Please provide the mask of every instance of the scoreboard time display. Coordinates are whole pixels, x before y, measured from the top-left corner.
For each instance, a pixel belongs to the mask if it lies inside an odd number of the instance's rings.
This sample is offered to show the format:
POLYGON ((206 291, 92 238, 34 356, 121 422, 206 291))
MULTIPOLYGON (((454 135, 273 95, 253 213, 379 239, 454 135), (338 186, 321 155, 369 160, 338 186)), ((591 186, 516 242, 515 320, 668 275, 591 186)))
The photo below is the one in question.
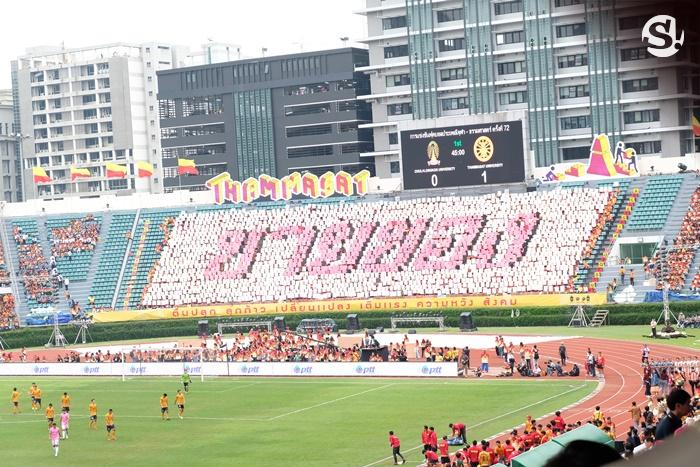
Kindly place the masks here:
POLYGON ((401 158, 404 189, 415 189, 438 188, 524 182, 525 177, 522 121, 505 122, 415 130, 401 131, 401 158))

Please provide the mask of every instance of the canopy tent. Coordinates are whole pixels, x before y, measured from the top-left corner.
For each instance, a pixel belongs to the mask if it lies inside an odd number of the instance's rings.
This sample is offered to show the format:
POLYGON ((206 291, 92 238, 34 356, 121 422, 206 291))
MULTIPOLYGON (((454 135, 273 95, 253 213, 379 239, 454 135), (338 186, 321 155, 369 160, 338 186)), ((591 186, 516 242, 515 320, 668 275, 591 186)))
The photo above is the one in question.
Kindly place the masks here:
POLYGON ((562 451, 571 442, 577 440, 585 440, 607 445, 615 448, 615 443, 603 431, 591 424, 586 424, 579 428, 563 434, 540 446, 515 457, 512 462, 512 467, 541 467, 545 465, 547 461, 562 451))

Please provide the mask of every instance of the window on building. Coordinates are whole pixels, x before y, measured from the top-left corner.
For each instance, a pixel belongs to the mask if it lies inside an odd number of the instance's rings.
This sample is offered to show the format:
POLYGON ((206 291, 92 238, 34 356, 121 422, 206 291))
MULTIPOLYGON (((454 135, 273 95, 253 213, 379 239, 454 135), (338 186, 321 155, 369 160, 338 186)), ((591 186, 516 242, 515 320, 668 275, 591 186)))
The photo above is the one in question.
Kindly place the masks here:
POLYGON ((523 12, 523 0, 516 0, 514 1, 510 1, 498 3, 494 3, 494 9, 495 15, 502 15, 523 12))
POLYGON ((219 114, 223 113, 224 108, 223 101, 223 97, 219 95, 213 95, 211 96, 205 96, 185 98, 182 99, 182 107, 183 117, 186 117, 198 115, 204 115, 219 114))
POLYGON ((390 173, 394 174, 399 173, 400 173, 400 165, 399 161, 391 161, 390 164, 390 173))
POLYGON ((525 61, 517 61, 513 62, 498 63, 497 65, 498 75, 504 75, 517 73, 521 73, 526 71, 526 66, 525 61))
POLYGON ((459 21, 463 20, 464 16, 464 12, 463 8, 454 8, 456 9, 441 10, 437 12, 437 19, 438 23, 455 21, 459 21))
POLYGON ((641 142, 636 142, 626 143, 626 148, 633 148, 636 152, 636 153, 641 155, 646 154, 654 154, 661 153, 662 149, 661 141, 643 141, 641 142))
POLYGON ((382 21, 383 30, 402 28, 406 27, 406 15, 400 16, 387 18, 383 18, 382 21))
POLYGON ((387 114, 390 116, 399 115, 412 114, 412 103, 401 103, 399 104, 393 104, 387 105, 387 114))
POLYGON ((331 103, 325 103, 321 104, 315 104, 295 106, 285 107, 285 116, 298 116, 314 114, 321 113, 326 113, 331 111, 331 103))
POLYGON ((173 99, 159 99, 159 113, 160 119, 168 119, 176 117, 175 102, 173 99))
POLYGON ((581 84, 583 85, 564 86, 559 88, 559 95, 560 99, 580 98, 589 96, 589 84, 581 84))
POLYGON ((297 96, 314 94, 323 93, 330 91, 330 84, 327 82, 321 82, 323 83, 318 83, 303 85, 287 87, 285 89, 285 94, 289 96, 297 96))
POLYGON ((384 47, 384 58, 387 59, 392 58, 403 57, 408 56, 408 45, 406 44, 384 47))
POLYGON ((571 36, 586 35, 586 23, 576 23, 575 24, 561 25, 556 27, 556 34, 558 38, 573 37, 571 36))
POLYGON ((358 131, 358 122, 354 121, 356 122, 343 122, 339 123, 339 129, 340 133, 357 133, 358 131))
POLYGON ((338 104, 338 108, 337 106, 339 112, 352 111, 359 110, 362 105, 357 101, 353 100, 349 100, 347 101, 339 101, 338 104))
POLYGON ((406 73, 407 74, 402 74, 392 75, 386 76, 386 86, 388 87, 411 85, 410 78, 410 74, 406 73))
POLYGON ((638 48, 621 49, 621 61, 630 61, 647 59, 654 57, 648 53, 647 48, 643 47, 638 48))
POLYGON ((624 112, 624 123, 627 124, 645 123, 652 122, 656 122, 660 120, 660 113, 659 109, 650 109, 648 110, 634 111, 624 112))
POLYGON ((440 70, 440 75, 441 81, 461 80, 466 78, 466 68, 462 67, 458 68, 444 69, 440 70))
POLYGON ((498 96, 500 105, 504 105, 524 103, 527 101, 527 91, 515 91, 513 92, 499 93, 498 96))
POLYGON ((179 132, 177 128, 161 128, 160 133, 161 131, 161 136, 160 134, 161 139, 169 139, 176 138, 179 136, 179 132))
POLYGON ((398 133, 396 132, 392 132, 388 134, 388 136, 389 144, 392 145, 398 144, 398 133))
POLYGON ((581 147, 576 147, 562 148, 562 156, 563 160, 570 160, 585 159, 589 158, 590 154, 590 148, 587 146, 579 146, 581 147))
POLYGON ((590 128, 590 115, 586 115, 582 116, 578 116, 564 117, 560 119, 560 126, 561 130, 568 130, 577 129, 590 128))
POLYGON ((623 92, 627 93, 632 92, 639 92, 653 90, 658 90, 658 78, 654 77, 655 78, 648 78, 627 80, 623 81, 622 84, 623 92))
POLYGON ((588 59, 587 54, 574 54, 570 55, 558 56, 557 59, 558 68, 560 69, 572 67, 587 66, 588 64, 588 59))
POLYGON ((328 134, 332 133, 332 125, 328 124, 324 124, 322 125, 316 125, 300 127, 296 127, 286 128, 286 136, 289 138, 295 137, 317 135, 328 134))
POLYGON ((313 146, 297 148, 288 148, 287 153, 288 157, 292 158, 299 157, 308 157, 329 156, 333 155, 333 145, 325 145, 323 146, 313 146))
POLYGON ((555 6, 558 7, 562 7, 581 4, 581 0, 555 0, 555 6))
POLYGON ((438 48, 440 52, 452 51, 457 50, 463 50, 465 47, 465 38, 451 38, 447 39, 438 40, 438 48))
POLYGON ((442 110, 445 111, 457 110, 464 109, 468 108, 467 99, 466 97, 459 97, 455 98, 441 99, 440 101, 442 110))
POLYGON ((496 34, 496 42, 498 45, 518 43, 522 43, 524 40, 524 31, 520 30, 521 31, 514 31, 496 34))
POLYGON ((650 16, 648 15, 643 15, 635 16, 631 17, 619 18, 619 30, 639 29, 643 28, 644 24, 649 20, 650 16))

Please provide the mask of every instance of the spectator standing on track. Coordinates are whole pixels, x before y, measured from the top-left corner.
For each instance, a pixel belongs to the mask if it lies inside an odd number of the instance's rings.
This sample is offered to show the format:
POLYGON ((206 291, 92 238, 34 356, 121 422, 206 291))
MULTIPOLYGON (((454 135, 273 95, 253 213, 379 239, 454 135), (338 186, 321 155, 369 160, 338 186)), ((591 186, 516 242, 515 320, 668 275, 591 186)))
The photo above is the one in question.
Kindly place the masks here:
MULTIPOLYGON (((641 350, 642 362, 643 363, 648 363, 650 354, 650 350, 647 344, 644 344, 641 350)), ((656 323, 655 320, 652 320, 653 328, 655 330, 656 323)), ((654 335, 655 337, 655 332, 654 335)))
POLYGON ((598 355, 596 359, 595 366, 598 371, 601 378, 604 379, 605 377, 604 373, 605 363, 605 358, 602 353, 603 352, 598 352, 598 355))
POLYGON ((400 442, 399 438, 395 436, 393 431, 389 431, 389 443, 392 449, 392 453, 394 461, 394 465, 398 464, 397 456, 402 458, 402 464, 405 464, 406 460, 400 452, 400 442))
POLYGON ((567 351, 566 347, 562 341, 559 347, 559 349, 560 363, 562 367, 566 366, 567 355, 567 351))
POLYGON ((485 349, 482 353, 481 358, 481 371, 484 373, 488 373, 489 369, 489 358, 487 353, 485 349))
POLYGON ((460 362, 461 365, 463 370, 463 375, 465 378, 468 377, 468 372, 470 364, 470 350, 468 346, 465 346, 461 353, 460 362))
POLYGON ((632 405, 628 412, 630 413, 631 418, 633 425, 634 428, 638 430, 640 429, 641 411, 641 410, 637 405, 635 401, 632 401, 632 405))
POLYGON ((588 348, 586 358, 587 370, 588 376, 593 377, 597 376, 596 375, 595 368, 595 357, 592 352, 590 348, 588 348))

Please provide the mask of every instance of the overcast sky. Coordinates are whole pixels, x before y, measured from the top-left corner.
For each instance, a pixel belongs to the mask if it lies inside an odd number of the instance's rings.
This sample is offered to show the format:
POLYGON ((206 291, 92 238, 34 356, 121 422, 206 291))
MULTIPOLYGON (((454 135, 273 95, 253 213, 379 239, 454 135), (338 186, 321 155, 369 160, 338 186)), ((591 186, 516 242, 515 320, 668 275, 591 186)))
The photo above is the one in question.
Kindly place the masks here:
POLYGON ((0 9, 0 89, 11 88, 10 61, 25 53, 27 47, 65 44, 66 49, 115 42, 135 43, 157 41, 198 48, 209 40, 241 45, 243 56, 260 56, 262 47, 267 47, 267 56, 295 52, 335 48, 343 45, 339 38, 345 36, 352 41, 366 36, 365 17, 352 13, 365 5, 364 0, 230 0, 226 1, 200 0, 114 0, 110 1, 78 0, 61 1, 35 0, 12 0, 4 3, 0 9))

